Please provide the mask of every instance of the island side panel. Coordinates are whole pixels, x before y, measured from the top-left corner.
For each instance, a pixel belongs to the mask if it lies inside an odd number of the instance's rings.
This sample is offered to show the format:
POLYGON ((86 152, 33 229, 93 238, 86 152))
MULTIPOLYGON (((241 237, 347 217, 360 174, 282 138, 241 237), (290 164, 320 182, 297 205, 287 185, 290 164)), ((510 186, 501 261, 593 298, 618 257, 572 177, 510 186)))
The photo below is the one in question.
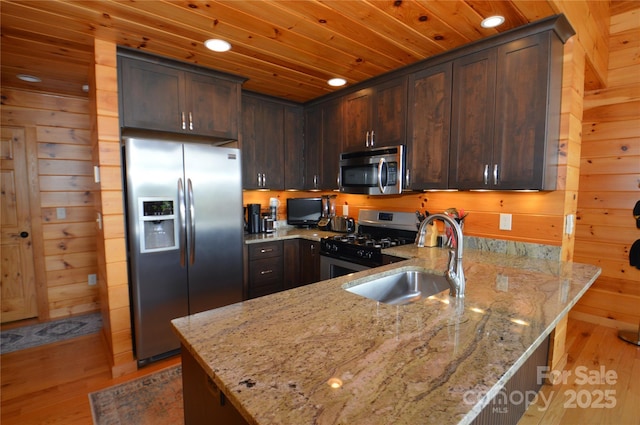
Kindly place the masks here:
POLYGON ((185 425, 215 424, 236 425, 250 425, 234 407, 231 403, 227 401, 224 395, 196 361, 187 348, 182 345, 181 347, 184 412, 185 425))

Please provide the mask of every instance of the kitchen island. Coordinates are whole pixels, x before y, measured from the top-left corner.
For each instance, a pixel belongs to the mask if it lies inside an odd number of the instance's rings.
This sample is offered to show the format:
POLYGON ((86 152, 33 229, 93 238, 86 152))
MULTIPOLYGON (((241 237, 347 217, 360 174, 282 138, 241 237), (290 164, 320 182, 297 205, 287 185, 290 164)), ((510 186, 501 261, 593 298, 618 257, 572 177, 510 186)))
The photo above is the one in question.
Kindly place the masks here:
MULTIPOLYGON (((465 299, 450 298, 447 291, 406 305, 387 305, 348 292, 342 287, 357 285, 372 278, 408 269, 422 269, 444 274, 448 254, 443 248, 394 247, 389 254, 409 258, 401 262, 317 283, 178 319, 172 322, 183 346, 183 354, 205 377, 212 394, 219 394, 220 401, 248 424, 470 424, 546 340, 555 327, 599 275, 600 269, 595 266, 467 250, 463 259, 467 285, 465 299)), ((185 402, 195 393, 190 380, 185 382, 185 402)))

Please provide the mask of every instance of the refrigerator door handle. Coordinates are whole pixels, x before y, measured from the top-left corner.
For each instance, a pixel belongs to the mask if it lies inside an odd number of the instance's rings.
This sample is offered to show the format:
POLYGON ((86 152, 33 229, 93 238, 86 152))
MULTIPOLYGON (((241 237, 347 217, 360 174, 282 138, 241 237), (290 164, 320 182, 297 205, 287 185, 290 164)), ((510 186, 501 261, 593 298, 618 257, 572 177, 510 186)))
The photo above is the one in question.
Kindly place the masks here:
POLYGON ((186 217, 185 198, 184 187, 183 183, 182 178, 178 178, 178 201, 180 214, 179 218, 180 222, 180 233, 179 237, 180 255, 180 266, 184 268, 186 265, 186 239, 186 217))
POLYGON ((189 242, 189 264, 191 265, 195 263, 195 237, 196 239, 195 210, 193 192, 192 182, 190 178, 189 178, 187 183, 188 187, 188 191, 189 213, 189 225, 190 229, 189 242))

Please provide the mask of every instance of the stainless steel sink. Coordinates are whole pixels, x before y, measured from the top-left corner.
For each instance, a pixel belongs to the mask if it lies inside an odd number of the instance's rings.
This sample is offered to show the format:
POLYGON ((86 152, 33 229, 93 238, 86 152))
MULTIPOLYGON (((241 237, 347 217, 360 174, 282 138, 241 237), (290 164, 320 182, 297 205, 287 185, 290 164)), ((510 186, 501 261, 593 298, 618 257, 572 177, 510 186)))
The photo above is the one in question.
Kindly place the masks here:
POLYGON ((408 304, 441 292, 450 289, 449 284, 444 276, 435 274, 422 270, 405 270, 351 286, 342 286, 346 291, 377 301, 388 304, 397 305, 408 304))

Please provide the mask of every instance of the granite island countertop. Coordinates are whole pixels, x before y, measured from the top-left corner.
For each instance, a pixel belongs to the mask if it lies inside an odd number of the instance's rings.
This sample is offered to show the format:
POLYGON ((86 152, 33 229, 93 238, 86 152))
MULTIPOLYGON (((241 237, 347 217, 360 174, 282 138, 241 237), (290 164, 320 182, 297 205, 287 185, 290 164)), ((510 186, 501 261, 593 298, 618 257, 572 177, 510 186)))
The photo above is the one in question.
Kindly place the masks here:
POLYGON ((468 250, 464 251, 463 261, 467 282, 465 299, 450 298, 447 291, 411 304, 401 306, 385 305, 346 291, 343 287, 408 268, 420 268, 443 274, 448 254, 443 248, 394 247, 388 254, 409 258, 405 261, 313 284, 174 320, 173 325, 183 344, 241 414, 252 424, 418 424, 423 423, 468 424, 543 341, 600 274, 600 269, 595 266, 468 250))

